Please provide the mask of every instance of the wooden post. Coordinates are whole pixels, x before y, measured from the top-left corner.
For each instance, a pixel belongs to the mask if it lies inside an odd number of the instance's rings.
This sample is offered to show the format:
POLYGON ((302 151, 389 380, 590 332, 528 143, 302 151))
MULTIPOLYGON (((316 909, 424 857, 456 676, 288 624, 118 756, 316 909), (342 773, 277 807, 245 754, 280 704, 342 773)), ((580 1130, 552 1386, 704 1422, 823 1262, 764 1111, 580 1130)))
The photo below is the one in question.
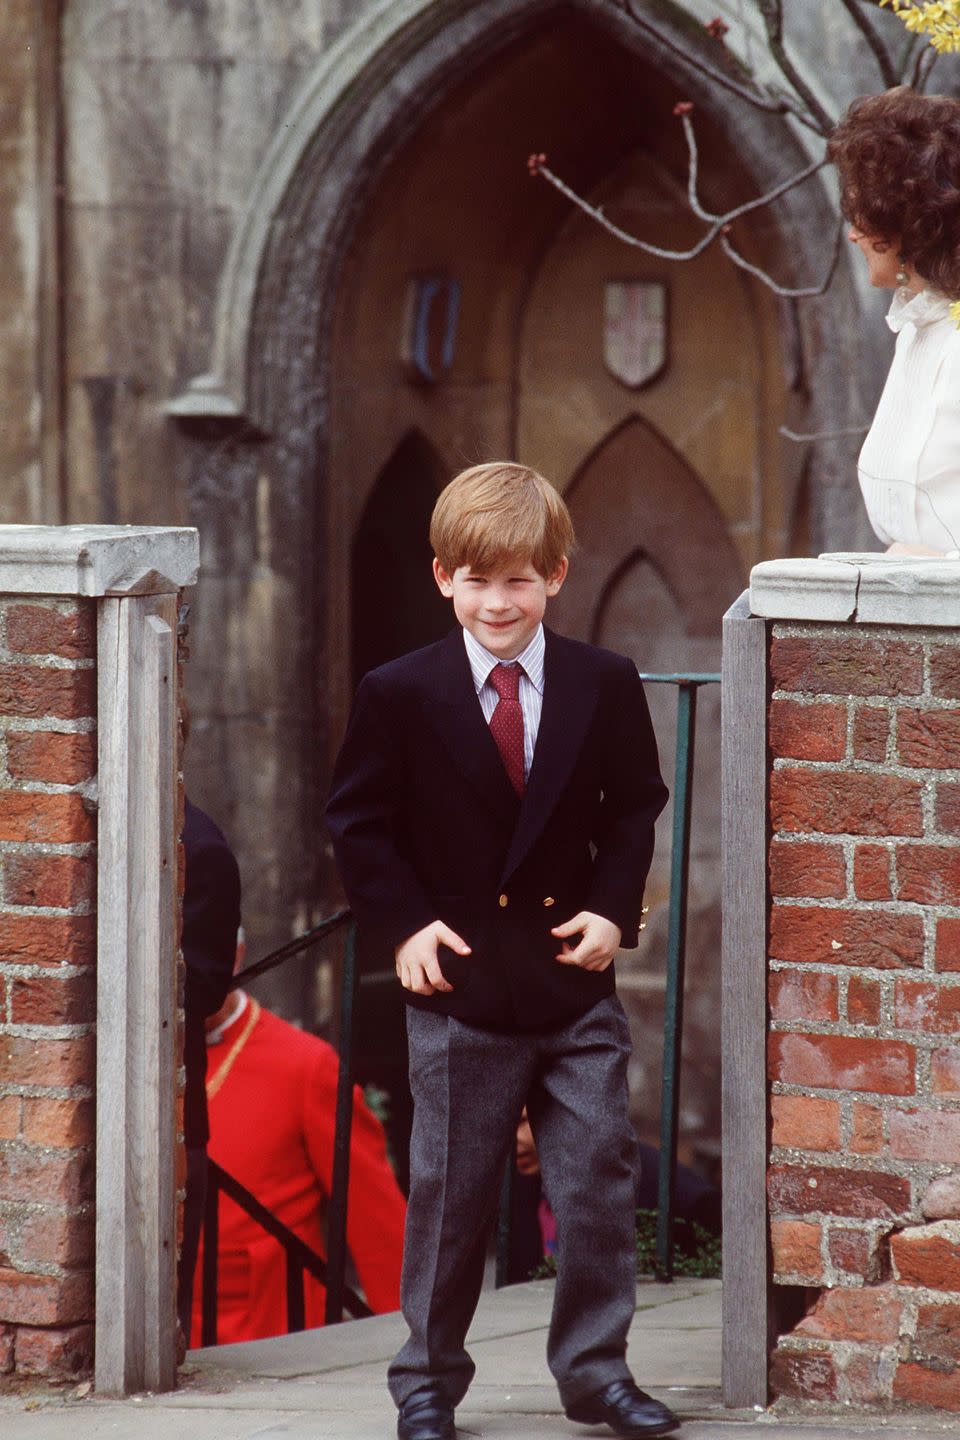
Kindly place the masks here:
POLYGON ((100 827, 98 897, 96 1386, 101 1393, 124 1394, 135 1389, 170 1389, 174 1383, 176 1336, 175 1295, 176 1239, 175 1177, 176 911, 176 596, 164 595, 101 600, 98 625, 100 827))
POLYGON ((722 683, 722 989, 723 1333, 722 1374, 724 1403, 732 1408, 767 1404, 770 1307, 766 1196, 767 1130, 766 1105, 766 852, 767 848, 766 679, 766 623, 751 616, 746 592, 724 616, 722 683))

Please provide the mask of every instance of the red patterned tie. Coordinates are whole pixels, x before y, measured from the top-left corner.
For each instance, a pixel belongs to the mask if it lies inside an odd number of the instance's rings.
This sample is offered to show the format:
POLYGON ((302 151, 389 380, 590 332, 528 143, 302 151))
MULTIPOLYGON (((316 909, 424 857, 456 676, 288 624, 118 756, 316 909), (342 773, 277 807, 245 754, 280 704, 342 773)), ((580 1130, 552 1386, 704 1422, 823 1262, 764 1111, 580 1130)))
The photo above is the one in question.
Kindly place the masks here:
POLYGON ((524 732, 522 708, 519 699, 520 666, 516 663, 509 667, 498 663, 489 674, 488 678, 500 697, 488 725, 498 747, 510 781, 518 795, 522 795, 525 783, 524 732))

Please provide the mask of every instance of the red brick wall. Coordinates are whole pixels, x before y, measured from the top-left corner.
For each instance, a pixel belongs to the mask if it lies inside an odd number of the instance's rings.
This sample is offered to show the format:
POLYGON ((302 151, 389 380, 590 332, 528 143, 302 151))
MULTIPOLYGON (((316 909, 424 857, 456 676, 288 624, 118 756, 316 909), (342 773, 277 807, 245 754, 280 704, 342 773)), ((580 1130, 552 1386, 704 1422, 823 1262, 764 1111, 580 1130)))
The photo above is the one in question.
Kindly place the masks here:
POLYGON ((95 979, 96 810, 90 799, 96 771, 95 602, 0 597, 0 1370, 63 1376, 87 1373, 92 1364, 93 1334, 95 979))
POLYGON ((770 793, 769 1069, 771 1140, 768 1188, 774 1281, 812 1287, 808 1315, 778 1343, 771 1370, 774 1392, 803 1399, 862 1404, 925 1402, 960 1411, 960 1182, 929 1188, 960 1162, 960 631, 775 625, 771 638, 770 793))

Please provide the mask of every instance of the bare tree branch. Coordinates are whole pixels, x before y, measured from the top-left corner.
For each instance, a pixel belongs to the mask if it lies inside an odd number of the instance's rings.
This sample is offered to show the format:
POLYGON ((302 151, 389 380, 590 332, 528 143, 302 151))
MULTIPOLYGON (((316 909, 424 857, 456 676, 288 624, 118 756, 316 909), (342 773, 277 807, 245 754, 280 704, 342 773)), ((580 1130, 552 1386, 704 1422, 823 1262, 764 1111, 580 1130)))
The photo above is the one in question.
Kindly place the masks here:
POLYGON ((823 280, 814 286, 795 288, 782 287, 763 269, 748 262, 734 249, 727 236, 721 232, 720 241, 721 247, 734 264, 765 284, 773 293, 782 298, 790 299, 811 298, 824 294, 832 282, 841 252, 844 223, 841 222, 836 231, 832 256, 823 280))
POLYGON ((696 258, 705 251, 721 232, 721 223, 715 223, 693 247, 685 251, 675 251, 656 246, 639 238, 611 221, 600 207, 594 206, 570 187, 538 157, 531 157, 532 173, 543 176, 556 190, 610 234, 627 245, 659 258, 677 261, 688 261, 696 258))
POLYGON ((681 114, 689 160, 687 194, 691 209, 696 216, 708 223, 723 226, 742 216, 767 205, 802 183, 823 168, 828 163, 825 156, 781 182, 764 194, 740 205, 722 215, 713 214, 702 206, 697 193, 699 155, 690 112, 685 110, 681 114))
MULTIPOLYGON (((718 238, 725 255, 738 267, 764 284, 777 296, 787 299, 810 298, 824 294, 835 276, 842 248, 843 220, 837 225, 829 265, 820 283, 795 288, 781 285, 762 268, 744 259, 729 237, 731 222, 765 207, 816 174, 827 162, 826 155, 775 186, 771 190, 718 216, 702 204, 698 193, 699 155, 691 114, 694 106, 685 100, 674 111, 681 117, 688 151, 687 198, 692 214, 709 227, 699 241, 685 251, 670 250, 642 240, 608 219, 602 208, 590 204, 547 167, 545 155, 531 155, 528 166, 532 175, 541 174, 554 188, 619 241, 654 257, 680 262, 696 259, 718 238)), ((619 9, 639 30, 682 59, 695 72, 754 107, 769 113, 789 114, 826 140, 835 124, 788 55, 784 41, 784 0, 754 0, 765 27, 768 50, 793 93, 788 96, 752 77, 746 85, 682 47, 637 9, 634 0, 616 0, 619 9)), ((844 11, 873 55, 886 88, 894 87, 912 65, 912 82, 919 90, 928 78, 938 54, 931 46, 915 53, 913 36, 905 47, 898 66, 887 43, 863 11, 862 0, 840 0, 844 11)), ((720 41, 727 27, 719 18, 706 28, 720 41)))
POLYGON ((919 91, 923 90, 939 57, 939 53, 928 45, 918 52, 914 65, 912 83, 913 87, 919 91))
POLYGON ((906 83, 913 84, 913 78, 908 79, 908 70, 914 78, 916 67, 919 61, 919 57, 916 52, 922 47, 921 36, 907 32, 902 56, 899 66, 900 83, 906 83), (911 60, 913 64, 913 70, 911 70, 911 60))
POLYGON ((733 247, 725 234, 732 221, 771 203, 818 171, 827 162, 823 159, 781 182, 763 195, 742 204, 721 215, 714 215, 702 208, 696 193, 698 154, 695 135, 689 113, 685 111, 681 113, 690 159, 690 175, 688 183, 688 198, 695 215, 707 223, 709 228, 695 245, 684 251, 669 250, 641 239, 610 220, 601 207, 593 205, 569 186, 547 165, 545 155, 532 155, 528 163, 531 175, 540 175, 584 213, 621 242, 658 258, 684 263, 697 258, 718 238, 724 251, 733 262, 759 279, 777 295, 786 298, 804 298, 822 294, 831 282, 838 263, 842 225, 838 229, 831 261, 825 278, 818 285, 796 289, 781 286, 768 273, 746 261, 733 247))
POLYGON ((824 133, 819 121, 809 114, 788 95, 771 92, 757 82, 753 82, 755 88, 751 88, 707 63, 689 49, 673 40, 671 36, 634 8, 633 0, 618 0, 619 7, 637 28, 682 60, 684 65, 760 110, 777 114, 791 114, 800 123, 820 134, 824 133))
POLYGON ((783 75, 818 124, 820 133, 825 137, 832 131, 835 122, 823 108, 788 56, 783 41, 783 13, 782 0, 756 0, 766 26, 769 49, 783 75))
POLYGON ((796 432, 785 425, 778 426, 778 434, 784 438, 797 443, 811 442, 866 434, 870 427, 869 422, 861 425, 826 431, 808 432, 796 432))
POLYGON ((901 82, 888 48, 863 10, 859 0, 840 0, 854 24, 858 28, 876 60, 883 84, 885 88, 893 88, 901 82))

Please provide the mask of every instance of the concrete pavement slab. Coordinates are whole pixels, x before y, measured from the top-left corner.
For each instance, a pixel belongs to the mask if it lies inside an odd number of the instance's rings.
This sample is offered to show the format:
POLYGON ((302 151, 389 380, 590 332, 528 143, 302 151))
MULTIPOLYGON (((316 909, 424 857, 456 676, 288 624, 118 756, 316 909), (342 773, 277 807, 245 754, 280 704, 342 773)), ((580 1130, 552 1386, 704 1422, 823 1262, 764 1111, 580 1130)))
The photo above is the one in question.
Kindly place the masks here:
MULTIPOLYGON (((308 1374, 318 1374, 377 1361, 387 1362, 397 1352, 407 1333, 401 1315, 391 1314, 351 1323, 240 1345, 229 1345, 190 1351, 190 1364, 246 1376, 292 1377, 308 1374)), ((483 1292, 468 1340, 471 1350, 481 1341, 547 1329, 554 1281, 544 1280, 483 1292)), ((649 1323, 652 1312, 660 1313, 666 1304, 681 1318, 667 1322, 678 1328, 693 1322, 699 1297, 705 1297, 710 1322, 719 1325, 720 1281, 680 1278, 669 1286, 641 1280, 637 1290, 638 1315, 633 1325, 649 1323), (686 1300, 695 1308, 678 1311, 677 1306, 686 1300)))
MULTIPOLYGON (((4 1440, 92 1440, 262 1440, 285 1433, 276 1426, 293 1423, 300 1427, 297 1439, 318 1440, 317 1419, 312 1415, 284 1416, 281 1420, 271 1411, 247 1412, 240 1417, 233 1413, 207 1410, 188 1415, 162 1407, 152 1408, 141 1404, 134 1409, 133 1402, 95 1402, 91 1405, 81 1401, 55 1411, 45 1407, 33 1414, 14 1416, 3 1413, 0 1425, 4 1440)), ((344 1429, 343 1440, 361 1440, 364 1431, 360 1428, 353 1437, 344 1429)), ((334 1440, 334 1431, 327 1431, 330 1440, 334 1440)))
MULTIPOLYGON (((386 1365, 405 1332, 399 1316, 385 1316, 250 1345, 191 1352, 175 1393, 114 1401, 38 1387, 32 1398, 0 1393, 0 1440, 394 1440, 395 1414, 384 1384, 386 1365)), ((905 1440, 960 1440, 960 1417, 905 1412, 894 1415, 725 1412, 719 1390, 720 1333, 718 1281, 681 1281, 673 1287, 641 1284, 629 1353, 639 1381, 686 1419, 679 1440, 765 1440, 771 1430, 778 1440, 861 1440, 886 1434, 905 1440)), ((477 1377, 456 1419, 464 1440, 610 1440, 610 1431, 567 1423, 547 1371, 544 1355, 552 1282, 537 1282, 483 1295, 470 1344, 478 1366, 477 1377)))
POLYGON ((632 1329, 658 1329, 665 1324, 675 1331, 686 1328, 699 1329, 721 1326, 722 1281, 716 1280, 700 1282, 703 1287, 694 1294, 679 1294, 674 1298, 665 1298, 662 1302, 648 1308, 638 1308, 632 1329))
MULTIPOLYGON (((181 1411, 162 1405, 133 1409, 131 1402, 95 1402, 88 1410, 85 1403, 15 1418, 3 1415, 3 1440, 129 1440, 391 1440, 395 1432, 393 1415, 358 1411, 276 1414, 261 1410, 226 1414, 212 1410, 181 1411)), ((912 1440, 946 1440, 957 1434, 956 1424, 930 1416, 917 1415, 912 1417, 861 1417, 855 1424, 844 1417, 819 1417, 803 1423, 775 1418, 753 1422, 713 1420, 687 1422, 679 1433, 679 1440, 765 1440, 770 1432, 778 1440, 858 1440, 885 1434, 912 1440)), ((535 1414, 501 1409, 490 1413, 466 1404, 458 1413, 458 1432, 464 1440, 576 1440, 610 1440, 610 1432, 600 1427, 578 1427, 567 1422, 556 1408, 535 1414)))

